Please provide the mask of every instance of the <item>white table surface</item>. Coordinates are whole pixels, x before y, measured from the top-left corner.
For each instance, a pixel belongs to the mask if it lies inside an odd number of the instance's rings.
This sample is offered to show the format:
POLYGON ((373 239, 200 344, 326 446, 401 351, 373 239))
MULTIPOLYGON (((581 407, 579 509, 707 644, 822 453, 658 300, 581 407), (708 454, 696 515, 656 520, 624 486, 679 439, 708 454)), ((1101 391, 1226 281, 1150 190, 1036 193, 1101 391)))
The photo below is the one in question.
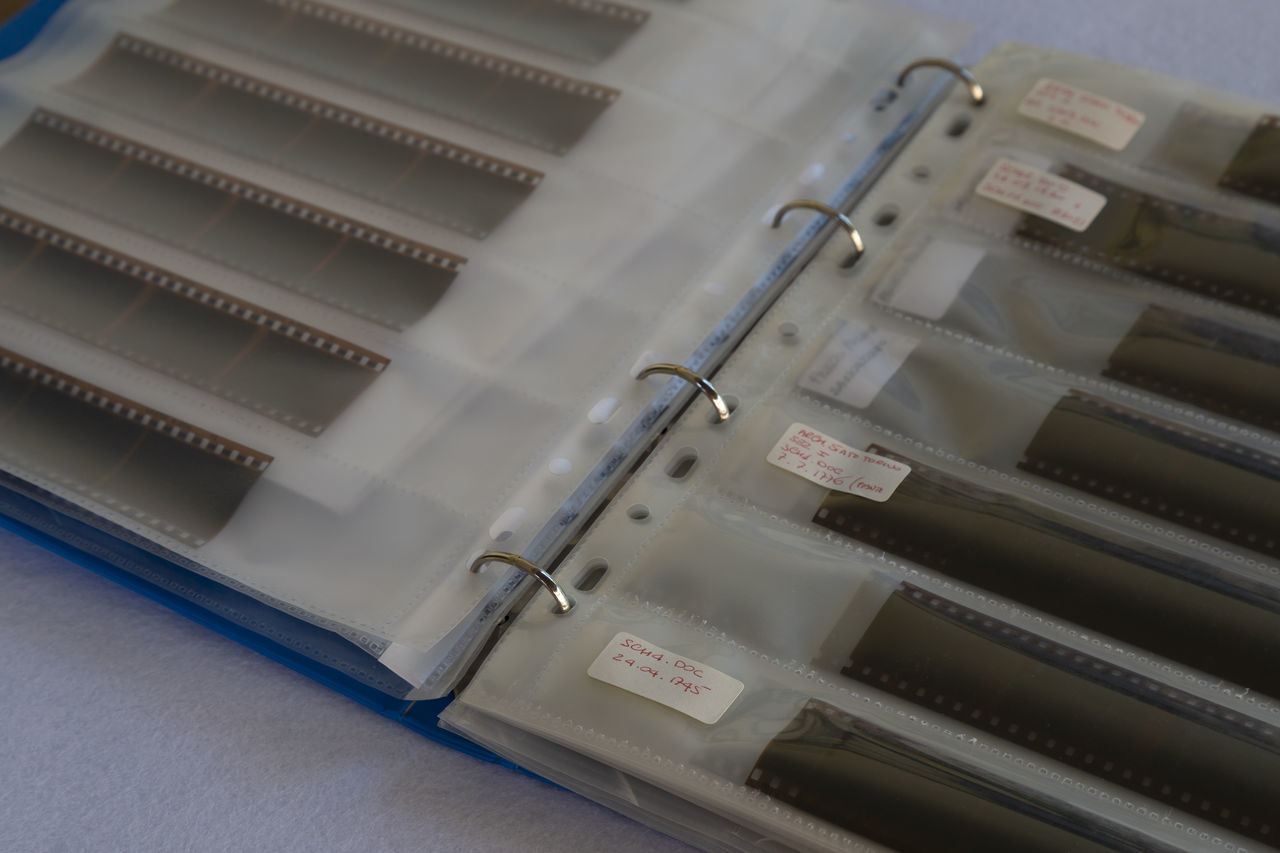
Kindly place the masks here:
MULTIPOLYGON (((437 745, 276 664, 121 587, 0 532, 0 851, 324 850, 601 850, 622 853, 688 849, 680 844, 565 791, 437 745)), ((1055 4, 1038 0, 909 0, 908 5, 978 23, 971 59, 1003 39, 1032 42, 1158 69, 1280 103, 1280 4, 1271 0, 1077 0, 1055 4)))

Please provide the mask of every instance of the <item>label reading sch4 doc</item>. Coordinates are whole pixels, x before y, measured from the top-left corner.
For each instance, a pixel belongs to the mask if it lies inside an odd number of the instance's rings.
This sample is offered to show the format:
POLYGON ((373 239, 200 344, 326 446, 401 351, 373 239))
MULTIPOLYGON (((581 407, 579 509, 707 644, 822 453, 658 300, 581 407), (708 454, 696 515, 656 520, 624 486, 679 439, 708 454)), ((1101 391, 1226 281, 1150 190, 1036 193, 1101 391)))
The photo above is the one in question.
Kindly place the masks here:
POLYGON ((745 687, 742 682, 704 664, 653 645, 632 634, 621 632, 613 637, 588 668, 587 674, 591 677, 676 710, 706 724, 718 722, 745 687))

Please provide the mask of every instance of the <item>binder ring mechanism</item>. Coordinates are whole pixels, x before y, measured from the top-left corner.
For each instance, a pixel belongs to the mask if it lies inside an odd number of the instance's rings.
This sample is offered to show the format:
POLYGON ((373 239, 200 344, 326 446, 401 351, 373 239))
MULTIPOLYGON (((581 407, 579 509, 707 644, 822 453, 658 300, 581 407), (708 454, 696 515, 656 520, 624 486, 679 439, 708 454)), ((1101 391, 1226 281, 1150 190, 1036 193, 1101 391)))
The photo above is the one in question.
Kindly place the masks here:
POLYGON ((854 253, 845 259, 839 266, 846 268, 850 267, 860 258, 864 251, 864 244, 860 234, 848 216, 823 202, 805 199, 790 201, 776 210, 772 223, 772 228, 778 228, 787 214, 792 210, 801 209, 813 210, 824 214, 830 218, 834 218, 847 231, 854 248, 854 253))
POLYGON ((575 602, 554 579, 551 575, 530 561, 516 554, 499 551, 491 551, 480 554, 472 562, 468 570, 475 574, 485 563, 498 562, 512 566, 535 578, 556 601, 552 612, 558 615, 567 614, 574 606, 575 602))
POLYGON ((637 373, 635 378, 639 381, 656 374, 667 374, 676 376, 699 388, 712 404, 718 414, 718 422, 722 423, 730 417, 730 410, 726 401, 712 384, 698 373, 685 366, 671 363, 663 363, 659 362, 648 365, 637 373))
POLYGON ((925 57, 913 61, 903 68, 898 77, 897 82, 898 88, 902 88, 905 84, 907 78, 912 71, 921 67, 939 67, 945 69, 965 83, 969 90, 971 102, 976 106, 981 106, 985 101, 985 94, 983 88, 971 72, 966 68, 948 59, 932 57, 925 57))

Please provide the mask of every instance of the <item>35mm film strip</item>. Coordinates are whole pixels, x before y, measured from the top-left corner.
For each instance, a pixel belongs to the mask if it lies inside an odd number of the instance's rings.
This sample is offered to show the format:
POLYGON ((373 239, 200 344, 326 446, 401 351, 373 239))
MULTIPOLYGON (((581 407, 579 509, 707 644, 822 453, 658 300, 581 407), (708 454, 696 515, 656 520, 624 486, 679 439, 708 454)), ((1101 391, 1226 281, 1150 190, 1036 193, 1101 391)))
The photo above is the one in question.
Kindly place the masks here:
POLYGON ((196 139, 211 142, 284 169, 300 173, 479 238, 487 236, 534 191, 543 178, 543 173, 296 92, 133 36, 118 35, 109 49, 69 86, 75 92, 196 139))
POLYGON ((565 154, 620 95, 618 90, 476 50, 309 0, 178 0, 163 13, 168 20, 197 32, 315 73, 556 153, 565 154))
POLYGON ((162 270, 0 206, 0 305, 6 308, 226 398, 308 434, 319 434, 388 366, 388 359, 307 325, 162 270))
POLYGON ((61 202, 147 234, 392 328, 405 328, 424 316, 445 292, 467 259, 418 243, 104 131, 74 119, 40 109, 0 151, 0 176, 61 202))
POLYGON ((7 349, 0 349, 0 456, 29 474, 57 483, 175 539, 198 547, 223 528, 271 460, 270 456, 53 369, 7 349))

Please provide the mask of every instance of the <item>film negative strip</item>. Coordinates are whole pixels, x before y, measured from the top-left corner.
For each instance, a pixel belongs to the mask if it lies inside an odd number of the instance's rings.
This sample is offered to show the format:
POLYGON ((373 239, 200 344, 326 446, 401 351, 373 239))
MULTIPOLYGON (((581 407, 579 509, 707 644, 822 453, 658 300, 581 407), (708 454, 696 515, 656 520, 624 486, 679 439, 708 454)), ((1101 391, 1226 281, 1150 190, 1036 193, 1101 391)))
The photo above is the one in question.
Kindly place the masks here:
POLYGON ((64 116, 40 109, 0 151, 0 177, 66 203, 389 327, 403 329, 424 316, 445 292, 465 263, 465 258, 405 239, 106 132, 64 116))
POLYGON ((1273 557, 1280 556, 1280 458, 1137 412, 1074 389, 1056 403, 1029 444, 1018 467, 1032 473, 1194 529, 1273 557))
POLYGON ((1019 237, 1077 254, 1085 258, 1176 287, 1280 317, 1280 229, 1248 220, 1231 218, 1136 191, 1070 165, 1056 170, 1062 177, 1105 195, 1107 203, 1086 230, 1080 233, 1036 217, 1024 217, 1016 232, 1019 237))
POLYGON ((120 35, 98 61, 69 86, 77 93, 184 134, 339 187, 479 238, 487 236, 533 192, 543 177, 542 173, 295 92, 132 36, 120 35))
POLYGON ((168 536, 194 546, 202 545, 225 525, 271 460, 270 456, 231 441, 6 350, 0 348, 0 456, 28 474, 56 482, 168 536))
POLYGON ((309 0, 178 0, 164 12, 169 20, 200 33, 290 64, 555 153, 566 153, 620 94, 617 90, 477 51, 309 0))
POLYGON ((1219 180, 1220 186, 1272 202, 1280 202, 1280 115, 1263 115, 1227 166, 1219 180))
POLYGON ((389 365, 387 359, 321 331, 146 264, 0 206, 0 305, 6 308, 219 395, 302 432, 318 435, 389 365))
POLYGON ((1205 319, 1154 305, 1145 310, 1109 357, 1103 376, 1271 430, 1280 432, 1280 340, 1266 338, 1205 319))
POLYGON ((982 488, 965 479, 942 472, 873 444, 868 451, 909 463, 911 472, 888 501, 880 503, 838 492, 829 492, 814 517, 814 523, 986 590, 1269 695, 1280 697, 1280 670, 1273 663, 1280 655, 1280 589, 1115 533, 1007 493, 982 488))
POLYGON ((890 596, 852 652, 844 674, 971 726, 988 732, 1252 838, 1274 844, 1280 831, 1276 821, 1280 792, 1280 732, 1264 722, 1155 681, 905 583, 890 596))
POLYGON ((1020 850, 1062 853, 1093 853, 1110 850, 1148 853, 1167 849, 1130 831, 1006 780, 994 780, 989 771, 943 758, 925 746, 819 700, 811 699, 788 725, 764 749, 745 784, 804 811, 904 853, 931 853, 942 850, 970 853, 1020 850))
POLYGON ((459 25, 582 61, 599 62, 609 57, 643 26, 650 16, 647 11, 622 4, 597 0, 452 0, 385 0, 392 4, 459 25))

